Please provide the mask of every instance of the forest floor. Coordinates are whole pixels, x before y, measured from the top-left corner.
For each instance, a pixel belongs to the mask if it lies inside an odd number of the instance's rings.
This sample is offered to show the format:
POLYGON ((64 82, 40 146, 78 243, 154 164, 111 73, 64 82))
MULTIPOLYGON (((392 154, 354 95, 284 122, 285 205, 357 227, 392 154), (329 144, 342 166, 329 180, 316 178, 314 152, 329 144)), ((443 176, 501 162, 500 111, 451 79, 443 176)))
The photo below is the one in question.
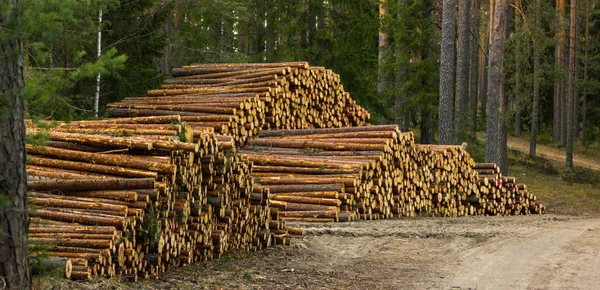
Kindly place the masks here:
MULTIPOLYGON (((537 144, 536 149, 536 154, 541 157, 564 163, 565 159, 565 148, 558 148, 537 144)), ((594 158, 590 158, 589 156, 584 156, 574 153, 573 160, 574 165, 577 166, 594 170, 600 171, 600 162, 594 158)), ((508 136, 507 141, 508 148, 510 149, 519 151, 525 154, 529 154, 529 147, 530 143, 518 137, 508 136)))

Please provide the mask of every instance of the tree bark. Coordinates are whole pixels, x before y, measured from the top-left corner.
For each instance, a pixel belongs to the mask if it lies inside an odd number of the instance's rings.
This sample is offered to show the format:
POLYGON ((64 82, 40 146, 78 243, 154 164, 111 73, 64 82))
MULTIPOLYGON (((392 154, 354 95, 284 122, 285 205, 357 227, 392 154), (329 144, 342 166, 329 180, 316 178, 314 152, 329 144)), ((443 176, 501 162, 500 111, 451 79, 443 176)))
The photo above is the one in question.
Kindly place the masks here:
POLYGON ((567 57, 568 57, 566 49, 567 42, 566 41, 566 31, 565 24, 566 26, 565 9, 565 0, 557 0, 557 3, 559 11, 559 39, 557 45, 560 47, 559 64, 561 76, 560 75, 559 104, 560 113, 559 136, 559 146, 565 146, 566 144, 567 121, 568 117, 567 111, 568 85, 564 73, 568 71, 567 62, 567 57))
MULTIPOLYGON (((498 157, 499 158, 497 164, 503 173, 508 174, 508 166, 507 131, 508 113, 507 115, 508 107, 508 82, 506 79, 506 75, 502 72, 505 70, 504 65, 504 61, 502 61, 501 68, 501 78, 499 110, 499 117, 498 130, 499 134, 498 157)), ((504 39, 508 39, 510 33, 509 28, 509 23, 511 10, 506 9, 505 14, 502 19, 503 23, 503 27, 504 39)))
POLYGON ((389 64, 391 61, 391 48, 389 44, 389 39, 386 30, 386 26, 384 26, 385 21, 383 21, 387 14, 387 0, 383 0, 380 2, 379 13, 381 26, 379 32, 378 57, 378 93, 384 95, 388 93, 390 80, 390 72, 392 70, 389 64))
POLYGON ((589 19, 590 15, 589 4, 590 1, 586 1, 585 16, 584 54, 583 64, 584 66, 583 79, 585 83, 582 98, 582 122, 580 136, 582 146, 586 146, 587 113, 587 99, 588 87, 587 83, 588 75, 588 65, 589 37, 589 19))
MULTIPOLYGON (((540 54, 541 22, 540 20, 541 16, 538 12, 534 15, 535 19, 535 32, 533 42, 534 75, 533 92, 532 113, 532 117, 530 137, 530 144, 529 155, 533 157, 536 156, 536 149, 537 135, 539 128, 539 114, 540 82, 540 54)), ((536 11, 541 11, 541 0, 536 0, 536 11)))
POLYGON ((451 144, 453 141, 453 114, 454 92, 454 78, 455 56, 455 34, 456 12, 456 0, 443 0, 442 23, 441 45, 440 60, 440 73, 439 118, 438 131, 439 129, 439 144, 451 144))
MULTIPOLYGON (((563 12, 561 12, 564 7, 564 0, 556 0, 556 9, 559 16, 557 29, 555 39, 555 66, 558 71, 562 70, 563 48, 562 44, 564 43, 564 32, 563 28, 564 16, 563 12)), ((553 116, 553 137, 559 141, 561 137, 561 110, 562 88, 561 82, 563 77, 557 77, 554 82, 553 116)))
POLYGON ((18 0, 0 0, 0 4, 5 10, 0 15, 0 25, 3 35, 0 39, 0 89, 0 234, 0 285, 5 289, 31 289, 31 275, 29 271, 28 253, 27 248, 28 241, 27 232, 29 221, 26 205, 27 197, 25 162, 26 157, 25 146, 24 104, 21 94, 24 84, 24 63, 21 51, 22 47, 18 25, 21 8, 18 0))
POLYGON ((573 169, 573 156, 574 122, 574 106, 575 96, 574 92, 575 72, 575 59, 576 61, 575 49, 577 14, 577 8, 576 10, 577 0, 571 0, 570 7, 570 23, 569 46, 569 55, 568 72, 566 108, 567 119, 566 130, 566 165, 568 168, 573 169))
POLYGON ((473 0, 471 10, 471 29, 474 33, 471 42, 471 47, 470 51, 471 55, 470 68, 469 100, 470 106, 469 104, 471 131, 471 138, 475 138, 477 117, 478 91, 479 80, 478 69, 478 59, 480 56, 478 45, 479 40, 476 36, 480 34, 480 0, 473 0))
MULTIPOLYGON (((515 65, 515 85, 514 89, 515 93, 514 101, 515 105, 515 130, 514 135, 518 137, 522 135, 522 123, 521 98, 520 94, 521 90, 521 60, 522 46, 520 42, 516 42, 515 65)), ((515 30, 518 34, 520 29, 522 29, 521 24, 521 16, 519 15, 519 11, 516 11, 515 16, 515 30)), ((516 0, 515 5, 517 9, 521 10, 521 0, 516 0)))
MULTIPOLYGON (((479 82, 478 99, 481 103, 481 111, 480 115, 485 121, 487 113, 486 111, 487 107, 487 80, 488 75, 487 64, 488 63, 489 37, 488 31, 490 30, 490 26, 489 19, 486 23, 486 14, 481 12, 482 22, 487 28, 480 32, 480 42, 481 48, 479 52, 479 82)), ((476 117, 473 124, 473 133, 475 137, 477 129, 477 123, 478 121, 476 117)), ((488 8, 490 14, 493 10, 493 6, 488 8)), ((490 6, 493 5, 493 0, 490 0, 490 6)))
POLYGON ((500 128, 500 104, 502 80, 501 74, 503 51, 503 47, 505 36, 504 26, 506 21, 505 17, 506 9, 506 0, 497 0, 494 7, 491 40, 492 40, 490 49, 489 58, 488 91, 487 116, 486 125, 486 162, 500 163, 500 128))
POLYGON ((462 142, 466 139, 466 134, 468 131, 468 95, 469 79, 470 29, 470 0, 460 0, 459 7, 457 63, 456 74, 456 93, 455 102, 454 125, 454 144, 458 144, 462 142))

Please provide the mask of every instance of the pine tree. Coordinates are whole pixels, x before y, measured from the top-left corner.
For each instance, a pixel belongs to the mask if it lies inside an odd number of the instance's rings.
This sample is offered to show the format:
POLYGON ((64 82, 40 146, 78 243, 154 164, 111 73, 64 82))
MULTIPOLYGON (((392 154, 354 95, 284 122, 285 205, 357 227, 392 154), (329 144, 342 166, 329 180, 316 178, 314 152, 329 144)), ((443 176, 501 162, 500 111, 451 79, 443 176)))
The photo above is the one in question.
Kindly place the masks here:
POLYGON ((24 85, 24 63, 22 54, 21 31, 22 26, 20 22, 22 10, 21 3, 17 0, 0 0, 0 6, 4 9, 0 15, 0 78, 0 149, 0 203, 0 246, 1 255, 0 264, 0 281, 3 289, 31 289, 31 276, 28 265, 28 228, 29 220, 26 206, 27 202, 27 181, 25 167, 25 143, 24 104, 21 91, 24 85))
POLYGON ((506 11, 506 0, 496 0, 494 8, 491 36, 491 44, 489 56, 488 91, 486 137, 486 162, 491 162, 499 164, 501 162, 500 139, 500 115, 500 104, 502 81, 502 70, 503 47, 505 36, 505 30, 506 21, 505 17, 506 11))
POLYGON ((470 30, 470 0, 459 0, 458 32, 457 58, 456 73, 456 93, 454 105, 455 110, 454 115, 454 143, 458 144, 465 141, 468 130, 468 94, 469 80, 470 30))
POLYGON ((442 21, 441 46, 440 53, 440 73, 439 108, 439 121, 438 125, 439 135, 439 144, 451 144, 453 141, 453 123, 454 119, 453 115, 454 93, 455 51, 455 33, 456 11, 456 0, 443 0, 442 21))

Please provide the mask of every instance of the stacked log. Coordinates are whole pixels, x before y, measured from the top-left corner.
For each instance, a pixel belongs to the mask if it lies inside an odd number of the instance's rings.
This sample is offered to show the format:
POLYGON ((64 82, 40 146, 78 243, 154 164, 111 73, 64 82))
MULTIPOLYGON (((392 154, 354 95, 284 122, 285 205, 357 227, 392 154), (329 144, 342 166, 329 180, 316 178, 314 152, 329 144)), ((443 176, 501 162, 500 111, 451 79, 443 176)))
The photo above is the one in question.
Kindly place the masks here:
POLYGON ((337 74, 322 67, 311 67, 305 62, 290 62, 288 63, 254 64, 207 64, 186 66, 172 70, 174 78, 166 81, 159 90, 150 90, 147 97, 127 98, 120 102, 109 104, 107 110, 110 117, 160 116, 177 114, 182 116, 181 120, 193 127, 206 126, 214 128, 215 132, 233 137, 236 144, 240 145, 263 129, 296 128, 315 128, 355 126, 364 124, 369 117, 369 113, 363 109, 345 92, 337 74))
POLYGON ((478 173, 481 198, 473 202, 482 205, 479 211, 492 215, 518 215, 537 214, 545 212, 545 206, 537 201, 537 197, 533 194, 529 193, 525 184, 518 184, 515 177, 504 177, 495 163, 475 163, 473 169, 478 173))
POLYGON ((260 131, 259 138, 251 139, 241 153, 254 163, 253 177, 258 185, 255 190, 269 190, 270 206, 279 208, 282 219, 292 221, 308 221, 323 222, 386 218, 394 216, 451 216, 543 213, 543 206, 535 203, 535 196, 527 193, 523 186, 517 186, 512 178, 485 175, 489 165, 477 165, 462 146, 430 145, 415 145, 412 133, 403 133, 394 125, 340 128, 260 131))
MULTIPOLYGON (((63 259, 68 268, 67 277, 74 279, 87 279, 99 275, 110 276, 119 275, 133 279, 156 277, 170 267, 221 256, 224 252, 234 250, 258 250, 273 244, 289 244, 288 229, 278 218, 277 210, 271 210, 264 194, 253 194, 254 181, 250 176, 252 169, 250 162, 236 154, 232 137, 215 135, 210 129, 199 132, 183 124, 169 124, 180 116, 166 118, 146 117, 104 121, 77 122, 60 125, 47 133, 50 139, 43 145, 26 144, 29 194, 29 203, 36 206, 31 212, 30 242, 34 245, 49 245, 46 251, 52 258, 63 259)), ((31 127, 27 134, 35 134, 36 130, 31 127)))
POLYGON ((271 206, 279 208, 283 220, 304 221, 349 221, 360 218, 365 219, 388 218, 403 210, 404 205, 399 205, 409 194, 410 187, 404 185, 403 181, 415 175, 416 168, 406 161, 412 147, 406 146, 412 139, 412 133, 403 133, 394 125, 338 128, 260 131, 259 137, 249 141, 242 154, 254 163, 253 177, 260 186, 269 190, 271 206))

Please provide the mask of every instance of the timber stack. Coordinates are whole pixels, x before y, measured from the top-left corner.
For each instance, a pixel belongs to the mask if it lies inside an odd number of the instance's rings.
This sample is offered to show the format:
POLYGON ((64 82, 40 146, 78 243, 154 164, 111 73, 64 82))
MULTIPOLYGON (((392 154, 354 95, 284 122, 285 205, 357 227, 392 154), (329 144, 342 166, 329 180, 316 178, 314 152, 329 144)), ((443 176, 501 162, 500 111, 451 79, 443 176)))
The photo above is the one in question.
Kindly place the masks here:
POLYGON ((288 232, 302 234, 299 230, 287 227, 278 218, 278 210, 269 208, 265 194, 253 194, 253 179, 249 177, 252 169, 249 161, 236 154, 232 137, 215 135, 209 127, 199 132, 180 122, 179 116, 162 116, 75 122, 59 125, 49 131, 28 128, 28 136, 45 135, 49 140, 40 145, 27 144, 28 202, 36 207, 31 211, 30 240, 33 246, 48 245, 46 251, 53 259, 65 259, 67 277, 74 279, 87 279, 99 275, 110 276, 119 275, 133 279, 156 277, 170 267, 218 257, 228 250, 257 250, 273 244, 289 244, 288 232))
POLYGON ((302 230, 286 226, 285 221, 329 222, 418 216, 508 215, 542 213, 546 208, 513 177, 503 177, 495 164, 475 163, 463 147, 443 145, 416 145, 412 132, 401 132, 396 125, 366 125, 369 115, 344 90, 338 75, 322 67, 311 67, 305 62, 269 64, 224 64, 192 65, 173 70, 174 77, 157 90, 151 90, 146 97, 129 98, 108 105, 109 119, 60 123, 49 130, 30 125, 28 129, 27 163, 29 203, 37 207, 31 211, 30 240, 33 245, 46 245, 50 266, 64 265, 69 279, 88 279, 94 276, 156 277, 170 267, 215 258, 230 250, 258 250, 273 244, 289 244, 291 235, 302 234, 302 230))
POLYGON ((339 76, 332 71, 321 67, 311 67, 305 62, 290 62, 286 63, 252 64, 210 64, 192 65, 174 69, 172 73, 174 78, 166 81, 160 89, 149 91, 147 96, 127 98, 120 102, 109 104, 107 110, 110 117, 121 117, 181 115, 181 120, 193 127, 213 127, 216 133, 232 136, 237 145, 243 145, 251 137, 256 135, 263 129, 316 128, 342 127, 363 125, 369 117, 369 113, 357 104, 344 89, 339 76))
POLYGON ((525 185, 516 185, 514 178, 502 178, 497 167, 492 168, 495 173, 491 175, 491 164, 476 164, 462 146, 415 145, 412 133, 403 133, 394 125, 339 128, 261 131, 258 138, 250 140, 241 153, 255 164, 252 176, 257 184, 255 190, 269 190, 270 206, 279 208, 283 220, 294 221, 324 222, 387 218, 395 216, 413 216, 417 215, 438 216, 497 215, 540 213, 544 211, 543 205, 536 204, 534 195, 527 193, 525 185))

